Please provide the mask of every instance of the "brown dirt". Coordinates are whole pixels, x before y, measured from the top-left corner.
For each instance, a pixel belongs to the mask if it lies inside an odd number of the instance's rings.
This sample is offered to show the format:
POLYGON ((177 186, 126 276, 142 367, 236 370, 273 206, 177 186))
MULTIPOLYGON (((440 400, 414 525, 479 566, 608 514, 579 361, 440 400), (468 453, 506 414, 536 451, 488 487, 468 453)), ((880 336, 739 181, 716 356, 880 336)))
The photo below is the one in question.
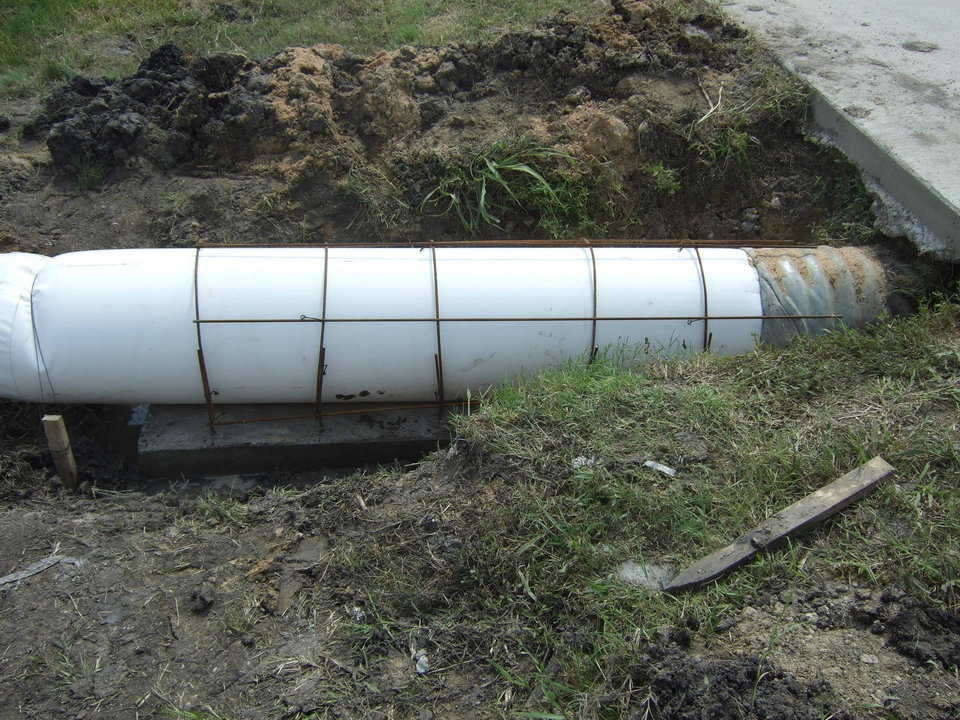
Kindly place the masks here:
MULTIPOLYGON (((680 18, 650 4, 632 3, 589 25, 559 15, 531 31, 509 33, 490 43, 398 50, 361 58, 334 44, 290 49, 259 63, 233 54, 189 58, 171 45, 158 49, 133 76, 116 81, 78 78, 52 94, 33 118, 15 117, 0 171, 0 235, 15 237, 22 248, 46 252, 105 247, 190 245, 198 240, 272 242, 463 237, 456 219, 421 210, 423 201, 447 171, 498 140, 519 138, 569 153, 581 162, 571 173, 592 191, 588 211, 596 225, 566 231, 629 237, 757 238, 810 241, 810 230, 841 202, 829 187, 849 169, 802 135, 804 96, 742 32, 711 11, 680 18), (659 163, 677 171, 681 189, 673 195, 657 188, 648 168, 659 163), (743 157, 731 152, 731 136, 746 141, 743 157), (704 120, 723 88, 722 104, 704 120)), ((504 237, 544 236, 535 212, 519 207, 488 232, 504 237)))
MULTIPOLYGON (((496 468, 481 470, 450 452, 405 473, 299 474, 237 493, 209 492, 187 484, 157 492, 124 489, 115 469, 102 469, 99 489, 79 495, 50 492, 41 469, 32 492, 20 482, 20 498, 0 505, 1 574, 55 553, 79 557, 82 567, 61 564, 21 582, 0 587, 0 627, 3 631, 0 717, 158 717, 175 711, 199 713, 202 718, 362 718, 473 718, 539 710, 537 691, 519 691, 498 674, 492 664, 523 669, 529 641, 521 617, 481 618, 471 613, 463 590, 473 532, 469 522, 500 491, 496 468), (419 675, 414 657, 419 649, 428 657, 429 671, 419 675)), ((960 619, 920 605, 902 593, 825 582, 811 588, 788 590, 721 623, 720 634, 703 637, 694 627, 664 628, 653 641, 638 640, 632 650, 611 659, 604 673, 610 687, 625 687, 621 717, 757 719, 883 718, 949 720, 960 710, 960 682, 939 668, 960 658, 960 619)), ((84 467, 96 456, 92 445, 82 445, 84 467)))
POLYGON ((944 720, 960 714, 960 682, 956 677, 936 671, 937 663, 954 664, 950 657, 960 658, 960 619, 923 606, 894 588, 882 592, 865 585, 853 587, 827 580, 821 587, 806 591, 786 590, 760 607, 748 607, 726 624, 731 628, 719 636, 695 645, 694 655, 755 654, 763 656, 766 662, 804 683, 828 682, 846 708, 855 709, 867 716, 944 720))

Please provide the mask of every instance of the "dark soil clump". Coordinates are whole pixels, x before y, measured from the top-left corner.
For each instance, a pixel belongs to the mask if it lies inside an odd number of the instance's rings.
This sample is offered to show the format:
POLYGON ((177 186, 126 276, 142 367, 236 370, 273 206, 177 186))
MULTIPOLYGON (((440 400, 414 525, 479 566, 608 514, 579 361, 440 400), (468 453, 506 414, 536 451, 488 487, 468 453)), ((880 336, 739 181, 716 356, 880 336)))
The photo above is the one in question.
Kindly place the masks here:
POLYGON ((223 53, 188 61, 180 49, 172 45, 164 45, 152 53, 133 76, 117 81, 76 77, 46 100, 43 113, 23 129, 27 139, 45 137, 54 163, 63 172, 76 174, 84 167, 95 166, 108 170, 129 163, 138 156, 144 156, 160 168, 169 168, 186 160, 200 147, 216 142, 242 146, 268 121, 262 103, 255 102, 241 89, 234 89, 229 98, 214 96, 233 86, 238 74, 249 62, 245 57, 223 53))
POLYGON ((905 602, 902 610, 885 624, 890 644, 898 653, 923 663, 931 662, 938 663, 947 668, 960 668, 960 617, 936 608, 913 601, 905 602))
POLYGON ((649 676, 642 679, 649 685, 650 694, 644 702, 661 720, 698 720, 705 717, 714 720, 817 720, 826 716, 841 720, 853 720, 848 714, 835 711, 830 689, 827 683, 806 685, 757 657, 735 657, 727 659, 700 659, 679 651, 654 647, 649 649, 649 676))

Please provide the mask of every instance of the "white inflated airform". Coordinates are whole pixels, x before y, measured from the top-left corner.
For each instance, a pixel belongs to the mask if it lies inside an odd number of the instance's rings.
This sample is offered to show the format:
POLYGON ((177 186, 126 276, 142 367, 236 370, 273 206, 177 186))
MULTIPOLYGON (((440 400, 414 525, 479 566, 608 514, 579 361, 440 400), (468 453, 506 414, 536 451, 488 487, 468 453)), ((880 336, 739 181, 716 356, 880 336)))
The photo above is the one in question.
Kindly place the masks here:
POLYGON ((315 402, 319 386, 323 402, 380 402, 454 400, 530 371, 615 348, 640 362, 653 355, 711 350, 724 355, 749 351, 761 337, 781 342, 798 332, 815 332, 840 324, 861 325, 883 311, 883 270, 868 254, 854 249, 748 250, 734 248, 568 247, 337 247, 331 248, 237 248, 109 250, 71 253, 52 258, 22 253, 0 254, 0 397, 31 401, 118 403, 204 403, 206 383, 214 403, 315 402))

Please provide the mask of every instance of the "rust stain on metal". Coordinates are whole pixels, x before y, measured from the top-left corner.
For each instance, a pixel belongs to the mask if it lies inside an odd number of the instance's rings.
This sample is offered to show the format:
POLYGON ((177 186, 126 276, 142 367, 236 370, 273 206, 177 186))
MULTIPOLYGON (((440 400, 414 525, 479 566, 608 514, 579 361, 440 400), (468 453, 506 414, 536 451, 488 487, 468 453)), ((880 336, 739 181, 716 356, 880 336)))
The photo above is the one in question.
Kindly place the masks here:
POLYGON ((684 249, 697 247, 712 248, 815 248, 815 245, 800 245, 780 240, 744 240, 734 241, 699 239, 674 240, 654 239, 583 239, 561 240, 518 239, 510 240, 438 241, 434 242, 408 243, 291 243, 280 246, 274 243, 216 243, 205 241, 198 242, 196 247, 205 249, 246 248, 323 248, 332 249, 369 248, 404 248, 421 249, 430 248, 483 247, 573 247, 577 248, 596 247, 622 247, 673 248, 684 249))
POLYGON ((814 268, 818 267, 831 287, 837 288, 838 283, 851 285, 859 302, 864 299, 867 287, 878 286, 882 294, 885 289, 885 270, 870 248, 834 248, 827 245, 807 248, 753 248, 750 254, 756 264, 761 264, 770 276, 782 284, 787 274, 792 270, 798 274, 809 284, 816 282, 814 268), (837 255, 842 262, 837 263, 837 255))

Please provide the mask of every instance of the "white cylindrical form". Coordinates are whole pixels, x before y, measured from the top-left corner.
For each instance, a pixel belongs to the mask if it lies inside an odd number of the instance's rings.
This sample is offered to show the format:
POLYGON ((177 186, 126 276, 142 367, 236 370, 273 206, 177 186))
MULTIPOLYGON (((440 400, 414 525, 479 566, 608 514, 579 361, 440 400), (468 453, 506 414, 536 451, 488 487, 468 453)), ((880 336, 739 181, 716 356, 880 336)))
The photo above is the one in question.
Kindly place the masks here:
POLYGON ((0 254, 0 396, 31 401, 126 403, 205 403, 203 367, 213 403, 314 403, 322 363, 322 402, 381 402, 455 400, 528 372, 615 347, 639 363, 653 355, 713 351, 727 355, 752 350, 763 329, 763 303, 757 267, 749 251, 732 248, 534 247, 345 247, 229 248, 109 250, 71 253, 52 258, 18 253, 0 254))

